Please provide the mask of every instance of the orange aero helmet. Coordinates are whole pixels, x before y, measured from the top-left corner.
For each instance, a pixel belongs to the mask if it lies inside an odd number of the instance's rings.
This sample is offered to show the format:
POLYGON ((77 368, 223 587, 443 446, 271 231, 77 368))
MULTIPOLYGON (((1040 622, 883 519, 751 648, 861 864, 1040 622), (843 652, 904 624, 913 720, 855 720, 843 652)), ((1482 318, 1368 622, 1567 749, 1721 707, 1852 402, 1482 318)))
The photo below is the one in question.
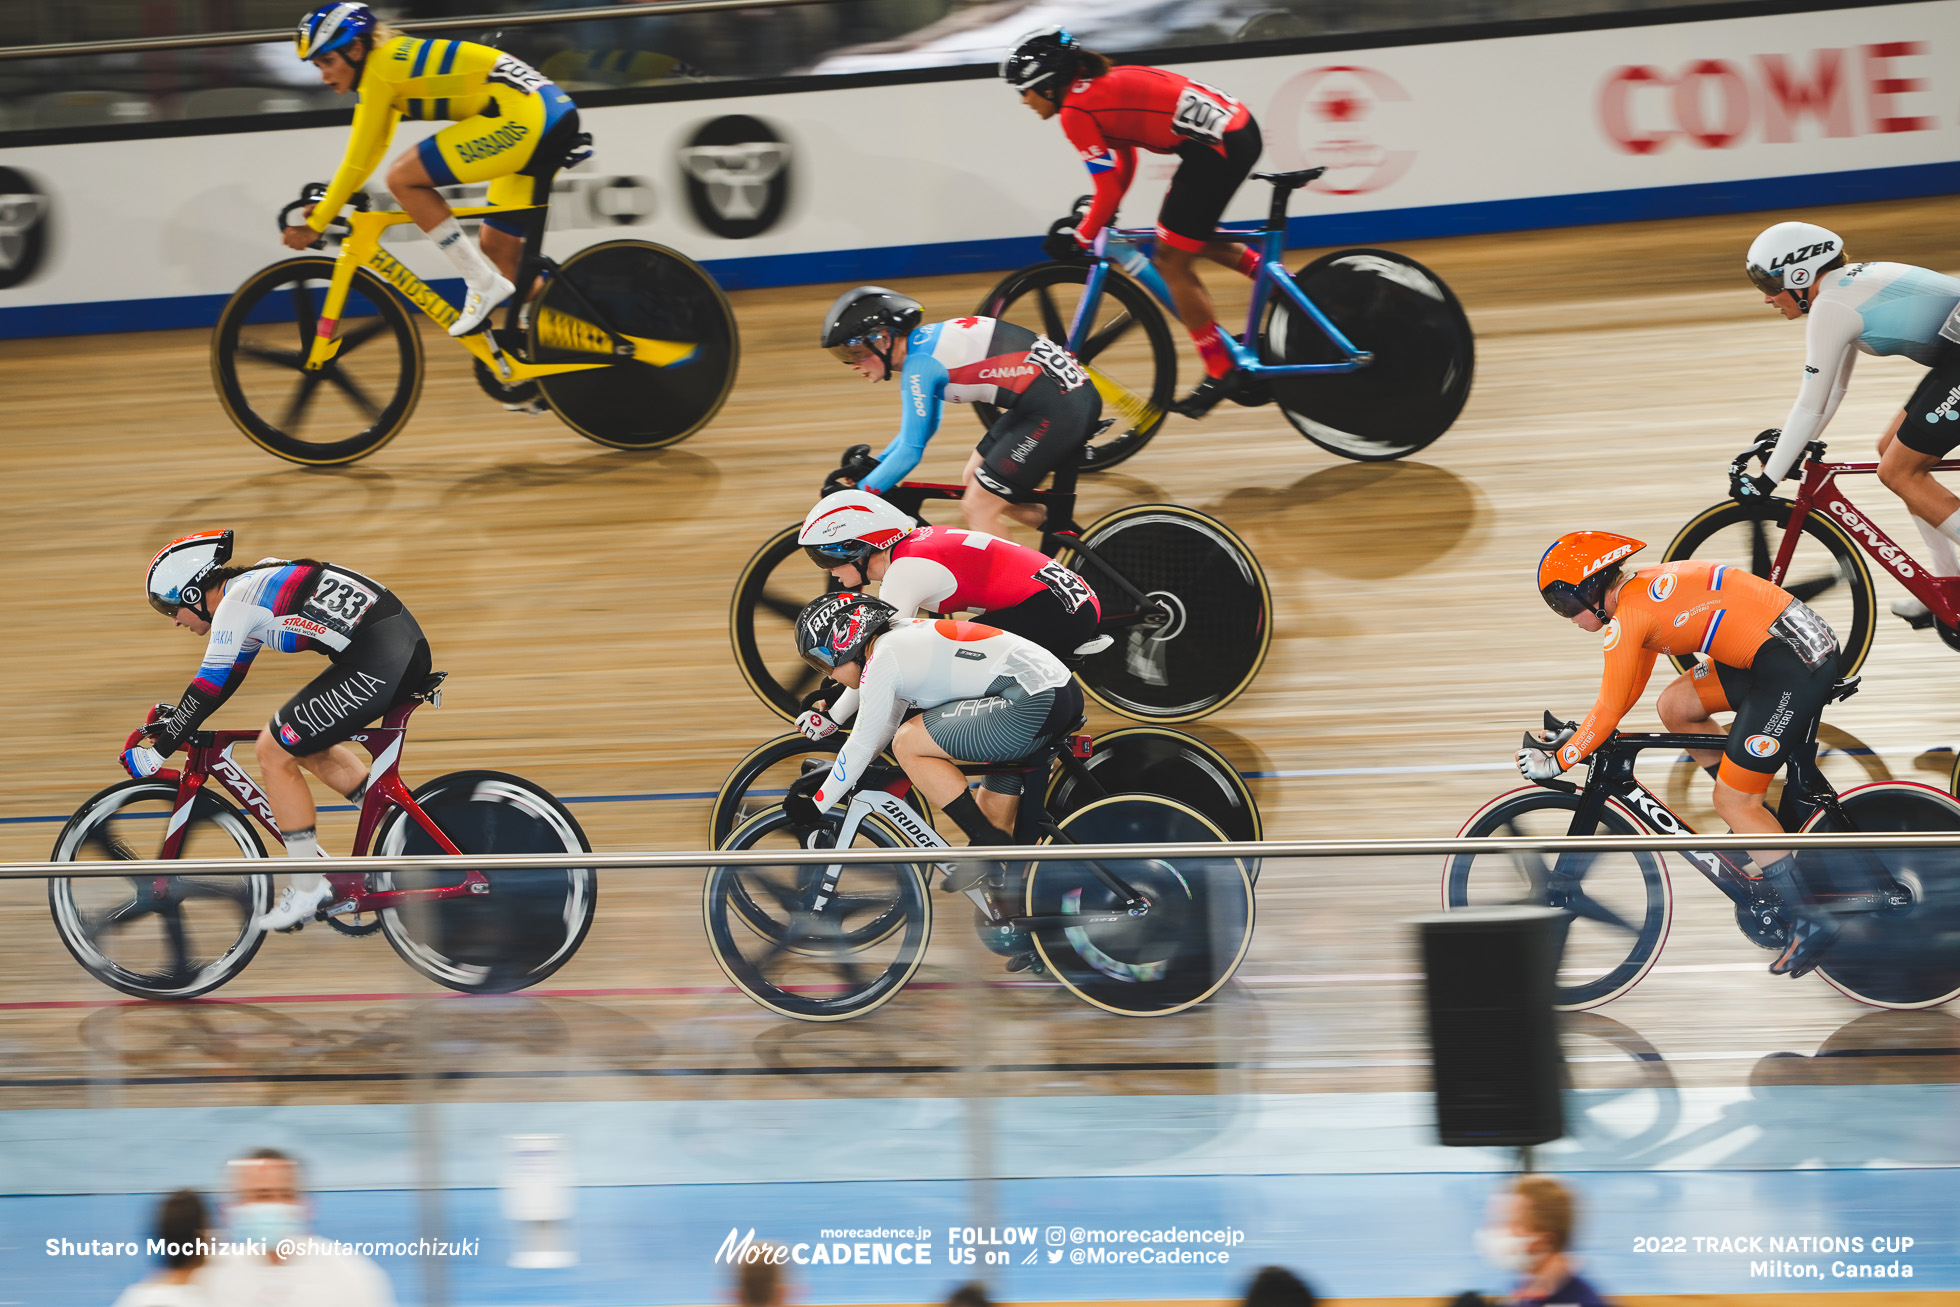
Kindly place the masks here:
POLYGON ((1601 605, 1606 585, 1614 565, 1646 546, 1644 542, 1618 534, 1599 531, 1579 531, 1560 536, 1547 550, 1538 564, 1537 583, 1541 595, 1551 610, 1568 619, 1590 609, 1604 624, 1608 619, 1601 605))

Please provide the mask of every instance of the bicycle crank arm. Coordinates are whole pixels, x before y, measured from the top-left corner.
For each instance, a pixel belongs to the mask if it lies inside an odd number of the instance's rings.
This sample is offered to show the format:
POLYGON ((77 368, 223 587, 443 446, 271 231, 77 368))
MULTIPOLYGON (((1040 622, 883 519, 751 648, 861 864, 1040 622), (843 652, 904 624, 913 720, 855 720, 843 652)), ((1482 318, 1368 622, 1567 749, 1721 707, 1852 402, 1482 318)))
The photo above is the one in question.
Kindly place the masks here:
POLYGON ((1082 926, 1127 923, 1147 913, 1149 905, 1145 904, 1134 913, 1095 913, 1016 917, 1007 919, 1003 924, 1013 928, 1029 931, 1063 929, 1082 926))
POLYGON ((1144 428, 1157 421, 1164 415, 1164 411, 1145 397, 1116 381, 1091 365, 1085 365, 1091 381, 1103 401, 1105 410, 1128 422, 1132 428, 1144 428))

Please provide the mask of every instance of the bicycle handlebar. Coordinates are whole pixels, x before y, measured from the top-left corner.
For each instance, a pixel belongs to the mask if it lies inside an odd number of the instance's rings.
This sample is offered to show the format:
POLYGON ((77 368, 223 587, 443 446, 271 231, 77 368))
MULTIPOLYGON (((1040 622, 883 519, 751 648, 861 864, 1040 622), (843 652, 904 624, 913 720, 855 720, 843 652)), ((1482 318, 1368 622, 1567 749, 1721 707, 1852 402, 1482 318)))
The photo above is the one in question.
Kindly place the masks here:
MULTIPOLYGON (((280 230, 305 224, 291 220, 294 210, 306 210, 324 197, 328 188, 327 183, 311 182, 302 187, 299 198, 286 204, 280 209, 277 221, 280 230)), ((323 248, 327 235, 343 236, 351 232, 351 225, 337 214, 329 223, 327 229, 309 248, 323 248)), ((357 191, 349 199, 356 211, 367 212, 372 208, 371 198, 366 191, 357 191)))

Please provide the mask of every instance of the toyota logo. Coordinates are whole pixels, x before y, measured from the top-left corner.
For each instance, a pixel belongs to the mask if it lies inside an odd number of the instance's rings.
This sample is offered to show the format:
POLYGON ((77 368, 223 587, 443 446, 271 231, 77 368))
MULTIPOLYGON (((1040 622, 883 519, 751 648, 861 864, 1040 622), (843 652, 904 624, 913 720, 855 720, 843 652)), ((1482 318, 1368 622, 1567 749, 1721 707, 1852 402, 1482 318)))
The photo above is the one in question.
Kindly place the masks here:
POLYGON ((48 200, 21 172, 0 166, 0 289, 9 289, 28 281, 40 268, 46 248, 48 200))
POLYGON ((726 239, 739 240, 762 234, 776 225, 785 209, 789 192, 791 147, 761 120, 745 115, 729 115, 705 123, 679 152, 692 214, 707 230, 726 239))

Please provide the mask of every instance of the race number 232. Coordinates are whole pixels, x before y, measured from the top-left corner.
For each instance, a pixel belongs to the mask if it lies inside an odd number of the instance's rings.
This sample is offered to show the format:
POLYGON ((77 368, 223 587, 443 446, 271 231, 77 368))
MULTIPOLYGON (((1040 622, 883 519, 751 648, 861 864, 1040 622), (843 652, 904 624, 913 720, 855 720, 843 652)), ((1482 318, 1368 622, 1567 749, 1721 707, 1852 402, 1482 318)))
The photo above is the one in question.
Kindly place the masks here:
POLYGON ((1214 144, 1221 141, 1224 130, 1232 115, 1231 102, 1222 92, 1195 82, 1186 86, 1180 94, 1172 122, 1173 130, 1179 135, 1214 144))

